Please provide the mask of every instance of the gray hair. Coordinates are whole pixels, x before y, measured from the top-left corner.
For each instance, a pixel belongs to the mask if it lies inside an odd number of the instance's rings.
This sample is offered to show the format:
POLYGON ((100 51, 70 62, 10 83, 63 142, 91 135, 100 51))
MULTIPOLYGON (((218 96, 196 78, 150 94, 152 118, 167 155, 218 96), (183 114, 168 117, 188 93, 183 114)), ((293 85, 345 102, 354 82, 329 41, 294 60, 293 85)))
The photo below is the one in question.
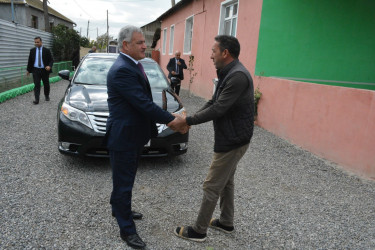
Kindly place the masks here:
POLYGON ((134 32, 143 33, 141 29, 135 26, 131 25, 128 25, 124 27, 120 30, 118 37, 118 47, 120 51, 122 49, 122 45, 123 41, 130 42, 131 42, 132 37, 134 32))

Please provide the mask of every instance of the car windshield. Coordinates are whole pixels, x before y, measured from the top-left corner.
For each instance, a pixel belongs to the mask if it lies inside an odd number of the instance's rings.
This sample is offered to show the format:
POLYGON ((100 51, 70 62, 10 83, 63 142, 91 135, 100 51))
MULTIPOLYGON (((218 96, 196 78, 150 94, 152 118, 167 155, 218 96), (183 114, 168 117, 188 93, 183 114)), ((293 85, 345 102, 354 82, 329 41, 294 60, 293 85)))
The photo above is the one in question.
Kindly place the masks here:
MULTIPOLYGON (((83 61, 78 70, 75 76, 74 82, 79 84, 102 85, 107 85, 107 75, 110 68, 116 59, 116 58, 94 58, 87 58, 83 61)), ((160 68, 157 63, 142 62, 144 69, 150 83, 151 87, 155 91, 162 90, 168 87, 168 82, 164 74, 160 68)))
POLYGON ((157 63, 142 63, 143 66, 151 87, 154 91, 157 90, 162 90, 168 88, 168 82, 164 74, 157 63))

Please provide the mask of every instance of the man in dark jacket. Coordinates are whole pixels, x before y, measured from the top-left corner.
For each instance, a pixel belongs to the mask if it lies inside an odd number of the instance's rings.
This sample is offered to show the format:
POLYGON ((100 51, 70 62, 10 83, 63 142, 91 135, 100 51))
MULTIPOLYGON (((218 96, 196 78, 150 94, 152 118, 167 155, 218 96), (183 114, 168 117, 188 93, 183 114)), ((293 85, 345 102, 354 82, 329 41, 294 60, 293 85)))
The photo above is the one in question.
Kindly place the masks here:
POLYGON ((187 69, 186 63, 185 62, 181 57, 181 53, 178 51, 175 52, 175 57, 170 59, 169 63, 167 65, 167 70, 169 71, 168 78, 170 79, 172 88, 178 96, 180 90, 181 82, 184 78, 183 69, 187 69))
POLYGON ((42 41, 41 37, 34 37, 35 48, 31 49, 28 60, 27 69, 27 77, 32 72, 35 87, 34 88, 34 92, 35 100, 33 101, 34 105, 39 103, 40 89, 41 86, 40 81, 43 80, 45 100, 48 101, 50 100, 49 96, 50 92, 49 78, 49 74, 52 73, 53 59, 52 55, 49 49, 42 46, 42 41))
POLYGON ((238 59, 240 51, 240 45, 238 41, 235 37, 221 35, 216 37, 211 56, 217 70, 218 82, 213 97, 198 112, 191 116, 185 118, 179 117, 180 122, 175 129, 179 127, 195 125, 213 120, 215 136, 214 153, 213 159, 205 181, 203 185, 204 194, 197 220, 193 226, 183 227, 176 227, 175 234, 179 237, 190 240, 200 242, 205 240, 208 227, 222 231, 226 233, 231 233, 234 229, 233 223, 234 219, 234 176, 236 169, 238 163, 247 150, 253 133, 254 119, 254 105, 253 82, 249 72, 238 59), (219 219, 211 218, 219 198, 221 214, 219 219))
MULTIPOLYGON (((134 219, 141 219, 143 214, 132 212, 132 191, 138 166, 139 160, 143 147, 151 138, 158 136, 156 122, 170 125, 177 119, 168 112, 162 109, 154 103, 149 82, 142 65, 139 61, 145 57, 145 49, 146 51, 145 39, 140 28, 130 25, 121 29, 118 37, 120 54, 108 73, 107 78, 107 83, 109 115, 106 126, 107 130, 105 138, 106 144, 109 152, 112 169, 113 190, 111 196, 112 214, 116 217, 120 230, 120 236, 131 248, 144 248, 146 245, 140 237, 137 232, 134 219)), ((187 131, 180 131, 186 133, 187 131)))

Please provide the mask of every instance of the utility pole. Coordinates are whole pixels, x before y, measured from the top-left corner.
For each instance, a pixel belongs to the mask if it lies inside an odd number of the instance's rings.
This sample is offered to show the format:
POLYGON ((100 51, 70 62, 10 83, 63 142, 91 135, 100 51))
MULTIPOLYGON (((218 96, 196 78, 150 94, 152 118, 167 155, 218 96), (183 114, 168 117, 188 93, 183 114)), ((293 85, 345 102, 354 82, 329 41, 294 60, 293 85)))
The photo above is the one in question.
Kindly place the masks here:
POLYGON ((11 0, 11 6, 12 20, 13 24, 15 21, 14 8, 14 4, 13 0, 11 0))
POLYGON ((89 31, 89 20, 88 20, 87 33, 87 37, 89 40, 89 35, 88 37, 89 31))
POLYGON ((106 50, 108 54, 109 40, 109 31, 108 16, 108 9, 107 12, 107 49, 106 50))
POLYGON ((97 39, 98 37, 98 26, 97 28, 97 39))
POLYGON ((47 32, 51 32, 49 20, 48 6, 47 4, 48 0, 43 0, 43 9, 44 15, 45 27, 45 31, 47 32))

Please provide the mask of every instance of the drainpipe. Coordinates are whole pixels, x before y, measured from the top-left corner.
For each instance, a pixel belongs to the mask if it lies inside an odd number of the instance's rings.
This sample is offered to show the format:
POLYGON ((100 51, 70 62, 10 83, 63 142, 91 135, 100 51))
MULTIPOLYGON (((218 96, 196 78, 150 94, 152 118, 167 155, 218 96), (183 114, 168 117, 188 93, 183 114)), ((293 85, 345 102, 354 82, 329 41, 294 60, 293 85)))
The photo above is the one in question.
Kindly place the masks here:
POLYGON ((175 6, 175 0, 171 0, 171 3, 172 7, 175 6))
POLYGON ((14 5, 13 0, 11 0, 11 8, 12 20, 13 24, 15 21, 14 18, 15 20, 14 13, 14 5))

